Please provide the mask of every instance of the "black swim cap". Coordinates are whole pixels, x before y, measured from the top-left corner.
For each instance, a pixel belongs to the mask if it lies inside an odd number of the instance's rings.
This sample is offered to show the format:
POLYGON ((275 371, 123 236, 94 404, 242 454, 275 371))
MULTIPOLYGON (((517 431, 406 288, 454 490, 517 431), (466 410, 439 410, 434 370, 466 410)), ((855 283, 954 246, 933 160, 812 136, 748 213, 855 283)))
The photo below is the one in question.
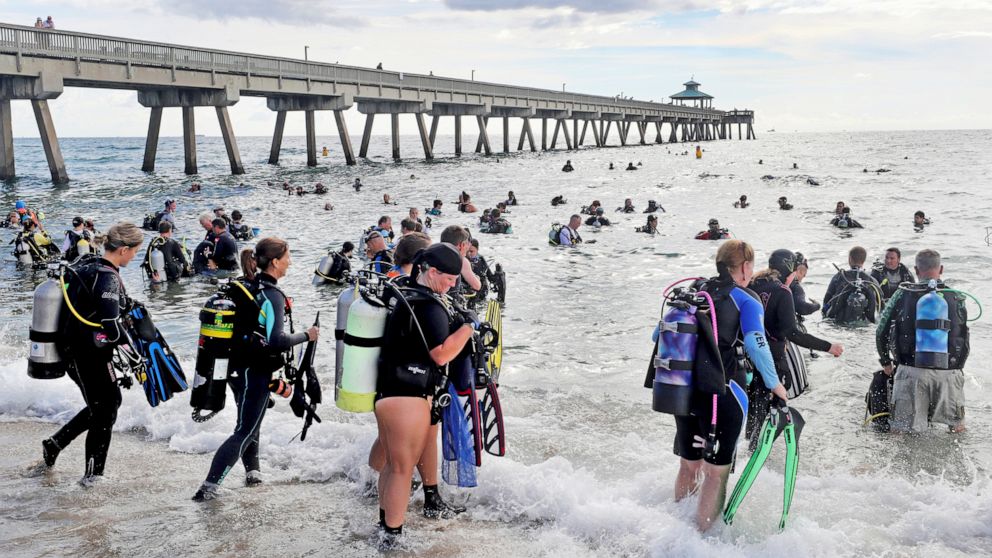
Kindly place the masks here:
POLYGON ((777 249, 770 255, 768 264, 770 269, 777 271, 783 280, 795 271, 797 264, 797 259, 794 253, 786 249, 777 249))
POLYGON ((439 272, 451 275, 460 275, 462 268, 462 256, 454 246, 448 243, 441 242, 430 246, 418 254, 415 259, 415 265, 424 264, 436 268, 439 272))

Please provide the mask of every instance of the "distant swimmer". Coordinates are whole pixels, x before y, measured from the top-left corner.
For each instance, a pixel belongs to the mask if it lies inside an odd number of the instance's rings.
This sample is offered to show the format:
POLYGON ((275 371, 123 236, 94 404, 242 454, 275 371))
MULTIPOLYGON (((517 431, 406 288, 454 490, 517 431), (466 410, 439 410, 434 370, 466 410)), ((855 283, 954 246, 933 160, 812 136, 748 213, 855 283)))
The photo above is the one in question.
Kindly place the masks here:
POLYGON ((792 166, 792 169, 798 170, 798 166, 797 163, 794 162, 792 166))
POLYGON ((315 186, 313 192, 314 194, 323 195, 321 194, 325 194, 329 191, 328 190, 322 183, 318 182, 315 186))
POLYGON ((463 192, 460 198, 457 208, 459 212, 468 213, 474 213, 478 211, 477 207, 472 203, 470 195, 464 192, 463 192))
POLYGON ((640 167, 642 166, 642 162, 640 161, 638 161, 637 166, 640 167))
POLYGON ((574 171, 574 168, 570 160, 567 160, 565 165, 561 168, 562 172, 570 172, 574 171))
POLYGON ((759 159, 758 163, 759 165, 763 165, 763 159, 759 159))
POLYGON ((931 224, 930 219, 926 217, 924 212, 921 210, 915 212, 913 220, 914 227, 918 233, 919 232, 923 231, 925 226, 931 224))
POLYGON ((356 177, 353 186, 356 192, 360 192, 361 189, 363 185, 361 181, 361 179, 356 177))
POLYGON ((809 185, 814 186, 818 186, 821 184, 820 183, 811 177, 807 177, 806 182, 809 185))
POLYGON ((568 202, 567 201, 562 195, 561 195, 559 195, 552 198, 551 203, 552 207, 557 207, 558 205, 562 205, 568 202))
POLYGON ((702 151, 701 146, 696 145, 695 155, 696 159, 701 159, 702 157, 702 151))
POLYGON ((640 170, 632 163, 634 162, 629 162, 629 163, 625 170, 628 171, 633 171, 640 170))
POLYGON ((789 203, 786 196, 781 196, 778 200, 779 210, 789 210, 793 209, 793 205, 789 203))
POLYGON ((327 147, 325 145, 322 150, 322 155, 323 157, 327 157, 329 155, 329 151, 327 147))
POLYGON ((585 220, 585 224, 592 227, 597 228, 605 226, 609 226, 612 224, 604 215, 604 209, 601 207, 597 207, 595 215, 591 216, 585 220))
POLYGON ((647 208, 642 213, 653 213, 659 210, 663 212, 667 211, 661 206, 657 204, 655 200, 648 200, 647 208))
POLYGON ((843 211, 846 206, 845 202, 841 201, 838 201, 835 206, 835 216, 837 216, 841 215, 844 211, 843 211))
POLYGON ((863 228, 863 226, 857 221, 853 219, 851 212, 851 208, 845 206, 843 209, 841 214, 836 216, 831 220, 830 224, 836 227, 844 229, 855 228, 863 228))
POLYGON ((589 206, 583 206, 579 213, 589 215, 595 215, 598 208, 602 206, 601 202, 598 200, 594 200, 589 206))
POLYGON ((657 215, 652 214, 648 215, 646 224, 643 226, 635 228, 635 232, 641 233, 645 233, 653 235, 657 233, 658 219, 657 215))
POLYGON ((736 208, 746 208, 750 205, 747 200, 747 195, 741 195, 739 200, 735 201, 733 205, 736 208))
POLYGON ((509 191, 507 195, 508 196, 505 202, 506 206, 514 206, 518 205, 517 199, 513 191, 509 191))
POLYGON ((615 170, 615 167, 613 162, 610 162, 609 165, 608 170, 615 170))
POLYGON ((694 238, 698 240, 719 240, 731 238, 731 236, 728 230, 720 227, 719 221, 715 218, 711 218, 708 222, 708 229, 697 234, 694 238))
POLYGON ((409 178, 411 180, 415 180, 418 178, 414 175, 416 174, 411 174, 409 178))
POLYGON ((635 213, 636 209, 633 205, 631 198, 626 198, 624 202, 624 206, 616 209, 617 212, 628 213, 635 213))
POLYGON ((394 201, 393 201, 389 193, 384 193, 383 195, 383 199, 382 203, 386 205, 395 205, 398 203, 394 201))
POLYGON ((329 203, 325 203, 324 208, 325 211, 331 211, 335 208, 334 207, 332 203, 328 202, 329 203))
POLYGON ((201 192, 202 188, 200 184, 196 182, 193 182, 187 191, 189 193, 196 193, 201 192))
POLYGON ((434 199, 432 203, 432 208, 424 210, 426 214, 432 216, 442 216, 442 211, 443 201, 440 199, 434 199))

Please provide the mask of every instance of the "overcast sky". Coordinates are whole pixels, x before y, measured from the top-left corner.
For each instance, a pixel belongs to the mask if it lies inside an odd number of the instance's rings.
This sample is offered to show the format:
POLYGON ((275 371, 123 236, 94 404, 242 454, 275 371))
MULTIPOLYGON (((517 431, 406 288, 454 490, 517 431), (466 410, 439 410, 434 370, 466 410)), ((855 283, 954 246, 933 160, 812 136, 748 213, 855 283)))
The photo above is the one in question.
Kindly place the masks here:
MULTIPOLYGON (((387 69, 468 78, 474 68, 477 80, 542 87, 606 95, 623 94, 657 102, 682 89, 681 84, 693 76, 714 99, 716 109, 747 108, 757 110, 757 130, 802 131, 992 128, 992 0, 753 0, 396 0, 66 0, 34 3, 0 0, 3 21, 31 25, 37 16, 54 16, 57 28, 178 44, 301 58, 306 44, 312 60, 373 67, 381 61, 387 69)), ((147 125, 147 110, 138 105, 135 92, 70 89, 50 104, 60 136, 142 136, 147 125)), ((237 135, 270 135, 275 118, 260 99, 245 98, 230 110, 237 135)), ((15 136, 38 136, 28 103, 14 102, 15 136)), ((216 117, 206 109, 197 112, 197 132, 217 135, 216 117)), ((181 135, 181 120, 178 110, 166 111, 161 134, 181 135)), ((303 118, 289 118, 286 134, 303 134, 303 118)), ((355 110, 348 117, 352 134, 360 132, 361 118, 355 110)), ((318 133, 331 136, 333 118, 319 120, 318 133)), ((385 134, 387 122, 377 122, 377 132, 385 134)), ((411 119, 402 133, 416 133, 411 119)))

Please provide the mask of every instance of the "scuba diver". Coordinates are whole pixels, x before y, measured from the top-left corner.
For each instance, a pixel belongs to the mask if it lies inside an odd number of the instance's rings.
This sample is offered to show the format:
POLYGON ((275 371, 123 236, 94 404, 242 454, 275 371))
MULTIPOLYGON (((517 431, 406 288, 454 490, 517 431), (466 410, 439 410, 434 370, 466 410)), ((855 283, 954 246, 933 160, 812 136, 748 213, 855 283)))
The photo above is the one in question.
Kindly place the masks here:
POLYGON ((142 268, 153 283, 158 283, 166 281, 172 282, 177 281, 181 278, 191 276, 193 271, 187 255, 183 247, 172 237, 173 231, 171 223, 162 220, 158 226, 159 236, 152 239, 149 243, 141 265, 142 268))
POLYGON ((876 260, 871 272, 871 276, 879 285, 881 289, 883 303, 887 302, 895 293, 899 288, 902 283, 915 283, 916 279, 904 264, 901 263, 901 252, 899 248, 891 247, 886 250, 884 263, 880 262, 876 260))
POLYGON ((22 200, 17 200, 15 203, 15 209, 20 219, 20 224, 23 224, 25 220, 29 220, 33 221, 40 231, 46 231, 43 224, 44 212, 36 212, 27 206, 26 202, 22 200))
POLYGON ((443 201, 440 199, 434 199, 432 205, 432 209, 425 209, 425 214, 432 216, 442 216, 442 211, 443 201))
POLYGON ((390 279, 394 279, 394 283, 399 284, 395 280, 398 278, 404 278, 409 276, 412 270, 413 261, 418 253, 431 245, 431 240, 429 236, 422 232, 412 232, 401 237, 393 252, 394 265, 386 274, 390 279))
POLYGON ((459 198, 457 209, 459 212, 468 213, 474 213, 478 211, 477 207, 472 203, 471 199, 469 194, 462 192, 459 198))
POLYGON ((16 228, 20 226, 20 217, 16 211, 13 210, 8 213, 6 220, 0 222, 0 227, 5 228, 16 228))
POLYGON ((374 272, 386 274, 393 264, 393 259, 392 254, 387 247, 385 240, 380 232, 376 230, 372 230, 366 234, 364 239, 366 254, 369 260, 368 269, 374 272))
POLYGON ((608 170, 615 170, 615 167, 613 162, 610 162, 609 165, 608 170))
POLYGON ((849 252, 848 262, 851 269, 845 271, 839 270, 830 282, 824 298, 822 313, 824 318, 833 320, 840 324, 852 324, 865 321, 874 323, 876 311, 880 310, 881 300, 881 292, 876 281, 862 269, 867 257, 866 249, 856 245, 849 252))
POLYGON ((634 162, 629 162, 628 165, 625 170, 628 171, 633 171, 640 170, 632 163, 634 162))
POLYGON ((415 207, 410 207, 408 211, 408 218, 413 221, 423 226, 423 221, 419 215, 419 209, 415 207))
MULTIPOLYGON (((696 284, 687 290, 691 298, 704 297, 709 307, 699 320, 698 343, 694 358, 690 356, 692 382, 687 390, 673 390, 659 378, 667 368, 656 368, 658 360, 652 360, 644 385, 655 390, 656 410, 675 414, 676 431, 673 452, 681 458, 674 492, 677 503, 698 492, 695 524, 700 531, 707 531, 719 516, 725 500, 727 482, 736 452, 738 439, 746 418, 744 410, 749 405, 745 389, 748 375, 744 365, 744 352, 760 373, 760 382, 784 404, 788 402, 785 386, 780 382, 764 332, 764 312, 759 297, 746 288, 753 275, 754 251, 746 242, 733 239, 721 245, 716 254, 717 276, 696 284), (666 400, 674 403, 669 409, 666 400)), ((657 344, 654 355, 662 355, 661 348, 668 344, 658 327, 653 336, 657 344)))
POLYGON ((360 192, 361 189, 363 185, 360 178, 356 177, 354 183, 353 182, 353 187, 356 192, 360 192))
POLYGON ((830 224, 836 227, 844 229, 851 228, 864 228, 858 221, 854 220, 851 214, 851 209, 849 206, 845 206, 840 214, 836 216, 831 220, 830 224))
POLYGON ((570 218, 569 222, 567 226, 562 226, 555 222, 549 234, 549 244, 556 246, 571 246, 583 243, 583 241, 577 230, 582 224, 581 215, 573 214, 570 218))
POLYGON ((645 233, 653 235, 657 233, 658 219, 657 215, 652 214, 647 216, 647 221, 645 226, 635 228, 635 232, 641 233, 645 233))
POLYGON ((207 258, 207 269, 211 271, 223 271, 225 272, 236 271, 238 267, 237 256, 237 245, 235 239, 227 231, 227 223, 221 218, 215 218, 212 223, 214 236, 214 246, 212 252, 207 258))
POLYGON ((193 252, 193 261, 192 263, 195 274, 200 274, 208 270, 209 258, 213 252, 216 237, 214 232, 213 221, 213 216, 209 213, 202 213, 198 218, 198 222, 206 231, 204 239, 196 247, 193 252))
POLYGON ((512 226, 502 215, 500 209, 492 209, 489 214, 489 218, 488 222, 484 224, 480 231, 481 232, 493 234, 507 234, 512 233, 512 226))
POLYGON ((318 267, 315 271, 315 276, 312 284, 317 285, 321 284, 325 281, 330 281, 337 284, 343 283, 351 275, 351 266, 350 259, 354 251, 355 247, 353 243, 346 241, 339 252, 330 252, 319 262, 318 267))
POLYGON ((596 208, 594 215, 587 218, 584 224, 598 229, 599 228, 605 226, 610 226, 611 222, 604 216, 604 208, 600 206, 596 208))
POLYGON ((328 190, 326 186, 324 186, 321 182, 317 182, 315 186, 313 192, 314 194, 321 195, 328 193, 328 190))
POLYGON ((567 203, 567 201, 562 195, 558 195, 558 196, 553 197, 551 201, 551 206, 554 207, 567 203))
POLYGON ((72 262, 82 255, 88 254, 90 251, 89 247, 92 241, 84 227, 84 219, 80 216, 75 216, 72 221, 73 228, 65 232, 63 243, 61 248, 64 261, 72 262))
POLYGON ((422 231, 423 225, 407 218, 400 221, 400 239, 409 234, 415 232, 422 231))
POLYGON ((135 256, 144 239, 141 229, 130 223, 119 223, 110 228, 106 236, 104 257, 92 255, 79 260, 67 270, 61 288, 64 292, 56 343, 67 365, 67 374, 80 389, 86 406, 52 436, 42 442, 44 463, 47 468, 53 467, 60 452, 85 431, 85 474, 79 482, 83 487, 90 487, 102 480, 118 409, 122 400, 118 377, 113 363, 115 347, 127 345, 132 342, 122 322, 132 307, 118 269, 127 266, 135 256))
POLYGON ((629 213, 636 213, 636 209, 633 205, 631 198, 626 198, 624 202, 624 206, 616 208, 616 212, 629 213))
POLYGON ((706 231, 702 231, 695 236, 695 240, 719 240, 731 238, 731 236, 728 230, 720 227, 719 221, 715 218, 711 218, 708 222, 708 228, 706 231))
POLYGON ((741 195, 739 200, 735 201, 733 205, 736 208, 746 208, 750 205, 747 200, 747 195, 741 195))
POLYGON ((22 217, 23 228, 11 242, 14 246, 13 254, 20 264, 27 265, 32 265, 37 268, 43 267, 50 261, 58 259, 60 255, 60 249, 43 230, 38 231, 38 225, 36 221, 27 216, 22 217))
POLYGON ((924 211, 916 211, 913 218, 913 222, 916 232, 920 232, 923 231, 925 226, 931 224, 930 219, 926 217, 924 211))
POLYGON ((841 201, 838 201, 835 206, 834 217, 838 217, 843 214, 844 211, 843 211, 846 206, 845 202, 841 201))
POLYGON ((382 203, 385 205, 397 205, 397 202, 393 201, 389 193, 384 193, 383 195, 383 199, 382 203))
POLYGON ((246 224, 242 223, 243 215, 239 210, 234 210, 231 215, 231 221, 228 225, 228 230, 235 239, 241 241, 247 241, 254 238, 254 234, 251 227, 246 224))
MULTIPOLYGON (((940 253, 931 249, 924 249, 917 253, 915 260, 916 273, 922 283, 907 285, 897 290, 881 315, 876 332, 876 347, 883 369, 872 382, 872 391, 885 391, 886 383, 895 375, 891 385, 892 405, 889 426, 893 432, 923 432, 933 423, 946 424, 952 433, 965 432, 964 366, 970 352, 970 338, 963 293, 946 287, 942 279, 943 269, 940 253)), ((873 418, 879 417, 875 409, 868 409, 873 418)), ((885 431, 884 423, 875 426, 885 431)))
POLYGON ((570 172, 574 171, 574 167, 572 165, 570 160, 567 160, 566 163, 561 170, 563 171, 561 172, 570 172))
MULTIPOLYGON (((805 363, 789 363, 790 357, 804 358, 797 350, 789 356, 790 344, 818 351, 828 352, 838 358, 843 352, 843 346, 809 335, 797 320, 797 314, 794 304, 794 296, 790 288, 796 277, 797 259, 794 253, 785 249, 779 249, 772 252, 768 262, 768 268, 755 274, 749 288, 758 295, 764 307, 764 325, 776 371, 790 398, 794 399, 803 393, 807 386, 805 363)), ((767 389, 758 382, 754 382, 748 386, 749 407, 747 415, 746 438, 750 440, 749 451, 754 451, 759 443, 758 435, 770 410, 770 402, 767 389)))
POLYGON ((472 289, 466 285, 462 289, 466 299, 471 303, 479 303, 485 300, 489 290, 489 284, 493 282, 494 276, 485 258, 480 254, 479 249, 480 245, 478 239, 472 238, 470 241, 470 246, 465 256, 469 263, 474 274, 479 278, 481 286, 478 290, 472 289))
MULTIPOLYGON (((449 363, 460 354, 472 337, 478 317, 470 313, 465 317, 440 298, 454 286, 465 260, 452 245, 442 242, 421 251, 414 261, 408 284, 407 304, 398 304, 387 318, 382 351, 379 361, 374 411, 378 427, 378 437, 386 457, 378 482, 380 550, 392 549, 401 537, 410 495, 413 469, 422 460, 429 445, 437 443, 436 423, 440 415, 434 410, 440 386, 447 384, 444 371, 449 363)), ((425 496, 424 515, 430 518, 449 517, 465 510, 446 504, 440 496, 437 484, 437 461, 422 469, 425 496)), ((435 446, 432 459, 438 458, 435 446)))
POLYGON ((219 486, 240 458, 246 470, 246 486, 256 486, 262 483, 259 459, 259 434, 261 423, 270 404, 270 392, 288 398, 293 390, 282 377, 273 376, 291 361, 293 347, 319 338, 319 327, 312 326, 304 332, 293 333, 284 331, 286 321, 292 327, 291 302, 277 285, 278 280, 284 278, 291 263, 288 242, 269 236, 259 241, 255 247, 242 250, 240 255, 243 277, 235 280, 243 289, 230 289, 235 295, 236 310, 228 378, 238 409, 238 419, 233 433, 216 451, 206 478, 192 499, 201 502, 217 498, 219 486))
POLYGON ((696 145, 695 154, 696 159, 701 159, 702 157, 702 151, 701 146, 696 145))
POLYGON ((583 206, 580 211, 580 213, 588 215, 596 215, 596 210, 602 206, 601 202, 599 200, 595 200, 588 206, 583 206))
POLYGON ((442 231, 440 238, 440 242, 449 244, 455 247, 458 252, 462 257, 462 267, 460 276, 452 290, 453 295, 461 292, 464 285, 473 290, 478 291, 481 287, 481 281, 477 275, 473 272, 471 264, 466 256, 471 247, 471 236, 467 228, 456 225, 450 225, 442 231))
POLYGON ((781 196, 778 200, 779 210, 789 210, 793 209, 793 205, 789 203, 786 196, 781 196))
POLYGON ((224 206, 218 206, 213 209, 214 217, 224 220, 227 225, 231 225, 231 216, 227 215, 224 206))
POLYGON ((176 201, 169 199, 165 201, 163 210, 148 214, 144 218, 142 225, 143 229, 151 231, 157 231, 159 223, 163 221, 170 222, 173 226, 173 230, 175 230, 175 219, 176 201))
POLYGON ((795 251, 796 271, 795 279, 788 285, 793 295, 794 305, 799 322, 802 323, 804 316, 811 315, 820 309, 820 304, 817 302, 808 298, 802 283, 808 272, 808 261, 803 254, 795 251))
POLYGON ((657 204, 655 200, 648 200, 647 208, 642 212, 646 214, 649 213, 653 213, 660 209, 663 213, 667 211, 661 206, 657 204))
POLYGON ((518 205, 517 199, 513 191, 509 191, 507 196, 508 196, 506 201, 505 202, 507 206, 514 206, 518 205))

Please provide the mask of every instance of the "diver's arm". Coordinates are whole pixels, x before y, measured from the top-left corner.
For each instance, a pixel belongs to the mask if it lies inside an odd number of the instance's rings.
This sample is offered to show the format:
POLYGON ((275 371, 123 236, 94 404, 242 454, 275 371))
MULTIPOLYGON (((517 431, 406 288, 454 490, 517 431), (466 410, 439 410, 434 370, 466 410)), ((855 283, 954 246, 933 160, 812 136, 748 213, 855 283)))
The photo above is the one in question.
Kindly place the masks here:
POLYGON ((839 271, 831 280, 823 299, 822 312, 825 316, 832 301, 832 299, 836 296, 840 282, 842 281, 842 277, 839 271))
POLYGON ((106 342, 111 345, 119 344, 127 339, 121 323, 121 316, 123 292, 117 273, 108 272, 98 272, 92 293, 96 297, 94 321, 100 323, 102 331, 106 336, 106 342))
POLYGON ((782 334, 789 340, 802 347, 825 352, 830 350, 831 343, 805 332, 799 327, 793 302, 792 290, 785 288, 783 293, 778 296, 779 300, 776 305, 777 319, 782 334))
POLYGON ((745 350, 761 376, 763 382, 768 389, 772 390, 781 385, 776 370, 770 348, 765 335, 764 324, 764 312, 761 303, 742 290, 738 288, 733 290, 731 294, 739 308, 741 333, 745 350))
POLYGON ((288 333, 284 330, 285 314, 285 298, 275 289, 267 288, 264 292, 267 300, 263 303, 262 310, 266 317, 266 339, 270 347, 274 348, 277 352, 285 351, 296 345, 309 341, 309 336, 306 332, 288 333))
POLYGON ((462 257, 462 268, 461 275, 469 287, 476 291, 480 290, 482 288, 481 281, 472 269, 471 264, 467 258, 462 257))

